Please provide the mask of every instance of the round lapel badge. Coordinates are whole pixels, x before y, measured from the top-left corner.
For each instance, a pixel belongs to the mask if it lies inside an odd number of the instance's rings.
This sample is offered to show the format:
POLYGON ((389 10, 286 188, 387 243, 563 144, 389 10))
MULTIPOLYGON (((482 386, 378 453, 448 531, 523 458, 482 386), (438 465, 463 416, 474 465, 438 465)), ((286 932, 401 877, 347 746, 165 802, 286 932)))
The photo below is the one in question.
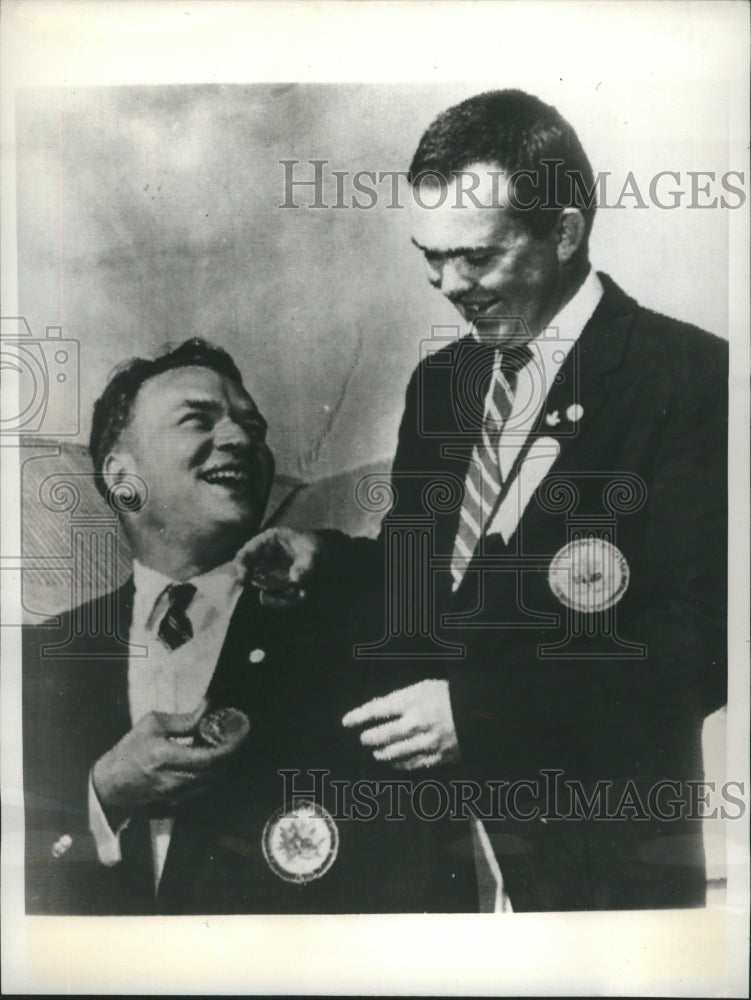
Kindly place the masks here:
POLYGON ((617 547, 600 538, 582 538, 570 542, 555 555, 549 567, 548 580, 551 589, 555 595, 565 606, 584 613, 593 613, 607 609, 619 601, 628 587, 629 579, 629 569, 626 559, 617 547))
POLYGON ((304 884, 322 877, 332 866, 338 853, 339 841, 337 826, 329 813, 315 802, 308 800, 299 800, 294 808, 280 808, 267 820, 262 837, 262 847, 265 860, 273 872, 282 880, 297 884, 304 884))

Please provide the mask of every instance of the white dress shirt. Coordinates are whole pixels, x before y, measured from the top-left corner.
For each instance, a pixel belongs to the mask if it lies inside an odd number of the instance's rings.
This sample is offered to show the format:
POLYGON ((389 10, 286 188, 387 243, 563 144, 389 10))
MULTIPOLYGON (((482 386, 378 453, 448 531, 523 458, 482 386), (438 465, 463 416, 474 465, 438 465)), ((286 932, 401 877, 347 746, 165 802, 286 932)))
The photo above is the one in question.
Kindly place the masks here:
MULTIPOLYGON (((195 710, 207 690, 216 667, 232 613, 242 588, 232 564, 228 563, 188 581, 196 587, 196 593, 186 612, 193 628, 193 638, 172 651, 158 639, 158 630, 169 604, 167 590, 175 581, 135 561, 133 569, 135 589, 133 615, 129 637, 131 648, 128 666, 128 698, 132 726, 148 712, 189 713, 195 710)), ((130 820, 125 820, 115 832, 110 827, 89 778, 89 826, 94 837, 100 862, 111 867, 121 860, 120 835, 130 820)), ((150 821, 155 891, 159 885, 172 833, 173 818, 165 817, 150 821)))
MULTIPOLYGON (((590 269, 586 279, 577 292, 541 333, 528 344, 532 358, 518 373, 512 408, 502 430, 498 447, 499 463, 503 479, 507 479, 519 454, 538 418, 559 370, 594 312, 603 294, 603 286, 594 269, 590 269)), ((540 439, 534 445, 518 474, 517 480, 507 492, 487 527, 486 532, 500 532, 507 543, 517 528, 525 507, 545 473, 557 458, 558 444, 552 439, 540 439)), ((504 889, 502 875, 487 833, 481 821, 471 818, 475 861, 480 889, 480 912, 510 912, 512 907, 504 889)), ((549 419, 556 421, 563 418, 558 414, 551 414, 549 419)), ((494 373, 488 392, 493 392, 494 373)), ((495 364, 500 368, 500 355, 495 364)))

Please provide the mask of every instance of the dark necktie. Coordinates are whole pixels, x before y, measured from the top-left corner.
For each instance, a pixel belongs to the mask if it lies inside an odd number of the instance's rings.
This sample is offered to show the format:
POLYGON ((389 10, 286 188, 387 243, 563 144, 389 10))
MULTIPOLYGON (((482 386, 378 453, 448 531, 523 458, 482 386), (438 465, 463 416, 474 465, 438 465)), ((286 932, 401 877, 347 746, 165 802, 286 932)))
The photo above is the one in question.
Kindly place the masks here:
POLYGON ((158 637, 168 649, 175 650, 193 637, 193 630, 191 622, 186 612, 196 592, 196 587, 191 583, 172 584, 168 589, 169 606, 159 626, 158 637))
POLYGON ((498 456, 499 441, 504 427, 512 411, 517 375, 533 356, 526 345, 504 351, 494 371, 487 397, 481 430, 481 441, 474 447, 465 482, 465 493, 455 540, 451 567, 454 591, 458 588, 473 557, 478 542, 485 530, 502 490, 503 482, 498 456))

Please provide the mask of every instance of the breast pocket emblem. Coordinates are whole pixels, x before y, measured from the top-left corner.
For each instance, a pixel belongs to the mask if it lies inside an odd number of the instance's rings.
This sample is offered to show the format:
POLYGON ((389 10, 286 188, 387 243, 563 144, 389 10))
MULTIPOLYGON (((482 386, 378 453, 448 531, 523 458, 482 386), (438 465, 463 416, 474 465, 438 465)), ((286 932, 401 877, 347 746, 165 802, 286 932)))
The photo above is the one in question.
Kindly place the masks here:
POLYGON ((549 585, 556 598, 565 606, 584 613, 595 613, 606 609, 619 602, 629 585, 630 571, 625 557, 616 546, 598 537, 573 540, 556 553, 550 564, 548 576, 549 585))

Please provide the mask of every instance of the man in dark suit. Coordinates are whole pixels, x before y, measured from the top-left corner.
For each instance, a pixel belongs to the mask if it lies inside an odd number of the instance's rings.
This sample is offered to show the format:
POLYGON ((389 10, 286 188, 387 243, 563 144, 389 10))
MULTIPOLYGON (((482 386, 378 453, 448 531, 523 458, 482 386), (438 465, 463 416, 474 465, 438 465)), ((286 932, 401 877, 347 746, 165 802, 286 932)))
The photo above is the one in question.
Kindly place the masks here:
MULTIPOLYGON (((58 622, 24 630, 24 776, 26 811, 26 900, 28 913, 79 914, 341 912, 448 909, 460 865, 444 853, 426 824, 421 830, 426 865, 402 869, 404 824, 354 823, 336 801, 333 778, 347 785, 363 776, 360 747, 340 725, 340 717, 370 690, 364 674, 353 665, 341 593, 323 586, 303 605, 281 615, 265 606, 284 597, 242 587, 232 561, 238 547, 259 529, 273 477, 273 458, 265 440, 266 425, 230 356, 200 340, 189 340, 153 360, 135 359, 116 372, 95 407, 90 448, 100 491, 116 507, 134 558, 134 574, 121 589, 61 616, 58 622), (205 728, 214 710, 225 710, 217 725, 205 728)), ((467 878, 468 909, 475 889, 467 878)))
POLYGON ((380 762, 412 774, 454 763, 482 787, 473 834, 484 909, 543 910, 658 908, 702 905, 705 897, 704 858, 695 783, 702 778, 702 719, 725 702, 727 349, 712 335, 644 309, 590 265, 588 247, 594 214, 593 171, 573 129, 554 108, 518 90, 481 94, 443 112, 423 135, 409 171, 415 194, 413 241, 424 255, 429 281, 452 302, 469 325, 469 334, 424 357, 410 379, 391 479, 394 500, 377 544, 322 534, 293 564, 303 580, 314 566, 339 562, 340 572, 386 572, 388 604, 382 651, 404 644, 399 583, 416 569, 398 553, 423 552, 415 579, 423 582, 412 607, 434 656, 421 681, 365 703, 343 718, 380 762))

